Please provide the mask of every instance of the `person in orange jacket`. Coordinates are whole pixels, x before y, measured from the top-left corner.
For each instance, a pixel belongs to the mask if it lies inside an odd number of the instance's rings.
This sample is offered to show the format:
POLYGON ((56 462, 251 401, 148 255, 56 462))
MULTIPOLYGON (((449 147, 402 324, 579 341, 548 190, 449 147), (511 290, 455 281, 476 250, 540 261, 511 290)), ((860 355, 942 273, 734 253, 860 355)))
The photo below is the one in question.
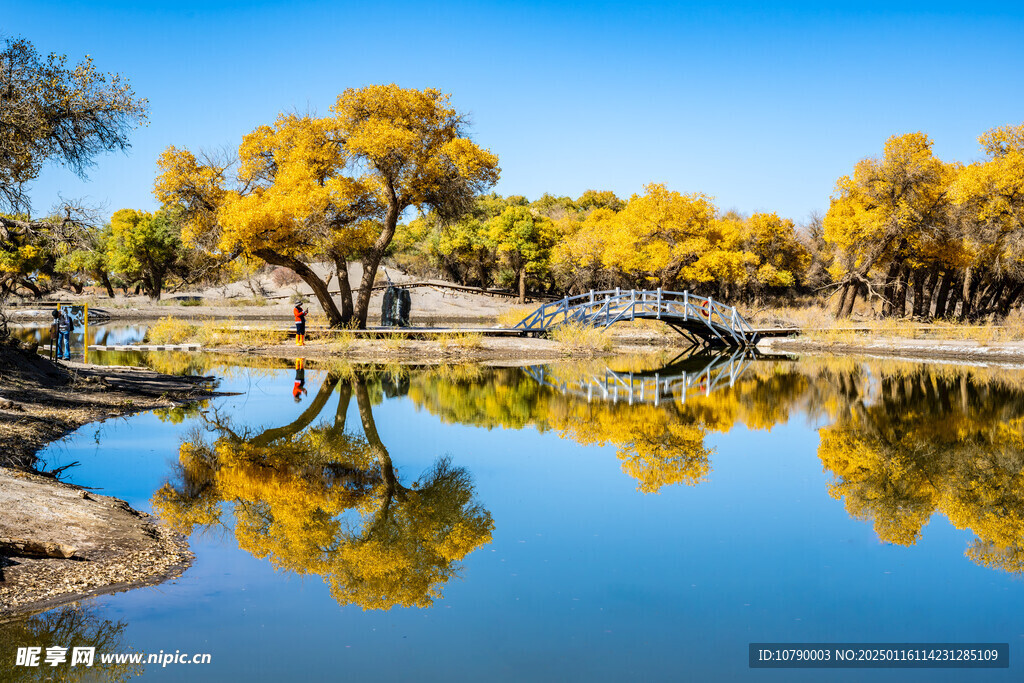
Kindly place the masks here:
POLYGON ((302 303, 298 301, 293 311, 295 321, 296 333, 296 344, 302 346, 304 345, 305 330, 305 322, 307 313, 303 308, 302 303))

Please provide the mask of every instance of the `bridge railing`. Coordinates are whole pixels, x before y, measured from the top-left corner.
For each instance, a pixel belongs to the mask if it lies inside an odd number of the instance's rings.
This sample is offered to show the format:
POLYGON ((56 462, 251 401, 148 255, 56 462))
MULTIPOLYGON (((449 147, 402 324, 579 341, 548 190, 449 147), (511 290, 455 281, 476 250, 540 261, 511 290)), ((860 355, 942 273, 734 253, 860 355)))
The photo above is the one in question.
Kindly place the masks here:
POLYGON ((513 327, 530 331, 545 331, 562 324, 573 322, 606 327, 621 320, 631 320, 638 317, 660 319, 664 316, 672 320, 687 322, 691 320, 703 322, 713 334, 726 341, 721 333, 728 332, 737 341, 748 343, 753 339, 754 330, 734 307, 686 291, 680 292, 659 290, 628 290, 616 289, 589 292, 569 297, 543 305, 513 327))

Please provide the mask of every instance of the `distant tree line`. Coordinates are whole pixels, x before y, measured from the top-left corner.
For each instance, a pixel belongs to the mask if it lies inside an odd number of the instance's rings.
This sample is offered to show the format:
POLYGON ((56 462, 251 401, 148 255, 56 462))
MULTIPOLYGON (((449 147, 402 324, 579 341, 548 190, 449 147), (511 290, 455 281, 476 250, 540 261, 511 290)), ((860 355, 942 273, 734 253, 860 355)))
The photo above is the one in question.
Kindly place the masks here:
POLYGON ((831 272, 839 288, 837 314, 849 317, 858 295, 880 300, 883 315, 977 320, 989 316, 1005 316, 1024 294, 1024 125, 991 129, 978 139, 988 159, 968 165, 942 162, 933 155, 931 139, 920 133, 890 137, 881 157, 859 161, 852 175, 840 178, 824 223, 826 240, 835 248, 835 260, 831 272))
POLYGON ((160 156, 154 192, 162 208, 154 213, 123 208, 105 221, 67 204, 45 218, 33 218, 25 189, 46 163, 58 161, 82 176, 100 152, 128 148, 127 133, 146 119, 148 107, 119 75, 98 73, 88 59, 69 69, 61 56, 41 57, 26 40, 7 40, 0 56, 0 292, 39 295, 62 286, 78 291, 91 282, 113 296, 116 286, 158 298, 165 288, 222 282, 268 265, 291 270, 311 288, 333 326, 365 326, 377 268, 387 258, 412 274, 441 276, 484 288, 511 288, 523 302, 529 292, 563 295, 613 287, 687 289, 735 303, 782 302, 834 297, 837 316, 848 317, 863 299, 883 316, 969 320, 1006 316, 1024 295, 1024 126, 995 128, 979 138, 987 160, 967 165, 937 160, 928 137, 918 132, 889 138, 880 157, 864 159, 838 181, 827 214, 799 225, 770 211, 745 215, 721 210, 704 193, 683 194, 656 183, 625 200, 608 191, 589 190, 576 198, 545 195, 532 202, 523 197, 487 194, 500 177, 497 156, 468 139, 466 120, 439 90, 377 85, 343 91, 327 116, 285 114, 243 136, 236 155, 208 155, 170 147, 160 156), (348 263, 362 262, 362 279, 355 291, 349 284, 348 263), (336 275, 340 290, 337 299, 328 287, 336 275), (315 264, 328 263, 328 277, 315 264))

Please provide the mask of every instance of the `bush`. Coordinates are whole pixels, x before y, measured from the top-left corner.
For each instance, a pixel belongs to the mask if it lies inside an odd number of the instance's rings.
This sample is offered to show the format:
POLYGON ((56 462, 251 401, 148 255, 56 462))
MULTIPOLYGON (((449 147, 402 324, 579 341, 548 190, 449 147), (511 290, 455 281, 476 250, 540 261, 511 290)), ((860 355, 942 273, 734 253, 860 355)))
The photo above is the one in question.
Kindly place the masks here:
POLYGON ((567 323, 554 328, 549 333, 550 338, 559 343, 567 350, 575 354, 592 354, 609 352, 613 347, 612 339, 604 333, 601 329, 577 323, 567 323))
POLYGON ((482 335, 478 333, 466 333, 449 333, 438 335, 436 339, 444 352, 447 352, 451 346, 457 351, 462 350, 473 350, 482 347, 482 335))
POLYGON ((147 342, 151 344, 180 344, 190 341, 195 341, 199 333, 199 327, 184 320, 168 316, 160 318, 157 323, 148 328, 145 337, 147 342))
POLYGON ((498 315, 497 320, 498 325, 504 328, 510 328, 527 317, 530 314, 536 310, 537 306, 516 306, 505 311, 498 315))

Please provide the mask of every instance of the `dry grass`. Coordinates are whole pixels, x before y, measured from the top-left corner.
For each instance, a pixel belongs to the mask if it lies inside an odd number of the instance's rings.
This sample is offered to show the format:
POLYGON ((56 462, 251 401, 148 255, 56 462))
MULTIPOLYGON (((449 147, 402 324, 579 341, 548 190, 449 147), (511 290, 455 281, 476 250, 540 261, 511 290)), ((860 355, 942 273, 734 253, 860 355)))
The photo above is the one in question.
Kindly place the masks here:
POLYGON ((524 319, 530 314, 536 310, 538 306, 515 306, 499 314, 497 318, 497 324, 501 327, 506 328, 510 328, 524 319))
POLYGON ((593 354, 609 352, 613 347, 613 342, 610 336, 604 334, 602 330, 592 327, 575 323, 568 323, 552 329, 549 334, 550 338, 562 345, 564 349, 574 354, 593 354))
POLYGON ((267 298, 260 296, 254 296, 256 297, 244 298, 228 299, 226 303, 230 307, 264 307, 271 304, 267 298))
POLYGON ((809 339, 837 343, 854 343, 867 337, 878 338, 960 340, 983 342, 1014 341, 1024 339, 1024 313, 1016 309, 999 324, 985 323, 975 324, 934 321, 926 323, 903 319, 884 318, 880 319, 837 319, 828 308, 818 305, 802 307, 779 307, 759 309, 745 313, 747 319, 753 327, 795 327, 805 331, 804 336, 809 339))
POLYGON ((482 335, 478 333, 445 333, 437 336, 436 340, 440 346, 443 352, 475 350, 481 348, 483 341, 482 335))
POLYGON ((200 327, 187 321, 169 316, 160 318, 157 323, 149 327, 146 333, 146 340, 153 344, 179 344, 197 341, 200 327))
POLYGON ((331 353, 344 354, 350 351, 355 343, 356 339, 355 335, 348 332, 341 332, 332 335, 326 345, 327 348, 331 353))
POLYGON ((243 346, 256 346, 280 343, 290 337, 291 333, 272 328, 249 326, 233 326, 230 321, 225 322, 209 319, 197 323, 169 316, 162 318, 147 330, 146 337, 147 342, 155 344, 180 344, 188 342, 200 343, 204 346, 236 345, 243 346))
POLYGON ((390 351, 398 351, 404 347, 408 341, 408 339, 405 335, 391 334, 383 337, 383 345, 385 350, 390 351))

